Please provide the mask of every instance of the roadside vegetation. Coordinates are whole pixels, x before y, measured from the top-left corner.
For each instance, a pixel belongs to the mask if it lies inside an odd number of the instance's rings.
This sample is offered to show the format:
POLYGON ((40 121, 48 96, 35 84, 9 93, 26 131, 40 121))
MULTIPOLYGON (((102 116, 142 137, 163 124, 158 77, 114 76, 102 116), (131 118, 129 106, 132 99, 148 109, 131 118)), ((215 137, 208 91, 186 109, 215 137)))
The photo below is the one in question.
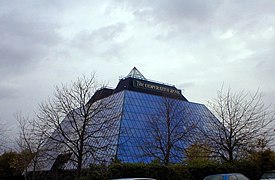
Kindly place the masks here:
MULTIPOLYGON (((257 180, 264 171, 275 169, 275 152, 268 149, 261 152, 257 152, 242 160, 231 162, 222 162, 206 159, 197 159, 179 164, 174 164, 166 165, 162 164, 157 161, 147 164, 138 163, 134 164, 128 163, 122 163, 117 161, 108 166, 103 164, 97 165, 93 165, 88 169, 82 170, 80 177, 77 177, 77 171, 70 171, 66 170, 60 171, 36 172, 36 175, 34 179, 44 180, 48 179, 85 180, 106 180, 114 178, 141 177, 149 177, 161 180, 200 180, 204 177, 210 174, 222 173, 237 172, 244 174, 252 180, 257 180)), ((6 152, 0 156, 0 179, 33 179, 32 173, 29 173, 27 177, 25 177, 21 174, 24 169, 24 153, 22 154, 14 152, 6 152)))

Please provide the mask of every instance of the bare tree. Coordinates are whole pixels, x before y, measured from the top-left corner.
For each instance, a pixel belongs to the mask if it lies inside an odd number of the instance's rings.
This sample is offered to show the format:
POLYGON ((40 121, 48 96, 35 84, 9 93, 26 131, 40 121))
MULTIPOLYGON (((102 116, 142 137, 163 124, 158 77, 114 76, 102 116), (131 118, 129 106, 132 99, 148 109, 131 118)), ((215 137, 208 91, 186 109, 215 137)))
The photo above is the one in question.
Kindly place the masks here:
POLYGON ((149 156, 161 161, 161 163, 167 165, 171 163, 172 160, 181 161, 183 160, 185 148, 191 143, 192 139, 194 139, 194 133, 197 126, 196 122, 189 121, 187 117, 191 114, 188 108, 183 106, 180 101, 164 97, 156 109, 156 111, 153 115, 149 117, 148 128, 149 133, 149 137, 144 139, 143 142, 142 149, 145 156, 149 156))
POLYGON ((41 131, 40 127, 39 129, 37 123, 38 122, 34 119, 30 119, 29 117, 24 117, 21 113, 17 113, 16 116, 19 128, 19 138, 17 139, 17 143, 20 149, 19 150, 22 154, 22 158, 20 159, 20 163, 24 170, 25 178, 27 177, 29 171, 33 172, 32 173, 32 179, 35 179, 35 174, 36 170, 39 166, 40 160, 40 156, 43 152, 47 150, 45 146, 42 146, 45 144, 46 138, 44 131, 41 131))
POLYGON ((4 123, 0 123, 0 152, 3 152, 4 149, 6 149, 7 142, 6 141, 7 137, 6 134, 8 130, 7 131, 6 124, 4 123))
MULTIPOLYGON (((118 126, 118 117, 120 116, 119 111, 116 111, 114 98, 109 97, 93 102, 89 100, 99 87, 95 80, 94 74, 88 78, 84 76, 76 81, 69 85, 62 85, 62 87, 56 87, 54 98, 40 105, 38 116, 40 120, 40 126, 44 129, 48 129, 47 134, 49 140, 48 145, 57 148, 55 151, 60 153, 59 160, 64 162, 69 159, 77 170, 77 175, 80 176, 81 170, 83 165, 87 159, 95 161, 100 161, 102 158, 98 152, 107 153, 113 144, 113 140, 118 133, 116 130, 118 126)), ((61 165, 55 164, 58 169, 61 165)))
POLYGON ((271 123, 274 119, 274 112, 269 110, 269 106, 265 106, 262 97, 264 96, 258 91, 254 94, 242 92, 235 93, 231 92, 230 87, 225 93, 222 88, 218 93, 217 97, 214 101, 209 103, 210 108, 219 121, 217 122, 216 118, 209 118, 212 120, 209 121, 212 133, 206 133, 210 129, 202 130, 204 137, 211 147, 212 153, 214 155, 221 158, 226 161, 233 161, 245 156, 250 152, 252 147, 255 147, 259 139, 265 138, 265 140, 269 139, 270 135, 273 131, 274 128, 271 123))

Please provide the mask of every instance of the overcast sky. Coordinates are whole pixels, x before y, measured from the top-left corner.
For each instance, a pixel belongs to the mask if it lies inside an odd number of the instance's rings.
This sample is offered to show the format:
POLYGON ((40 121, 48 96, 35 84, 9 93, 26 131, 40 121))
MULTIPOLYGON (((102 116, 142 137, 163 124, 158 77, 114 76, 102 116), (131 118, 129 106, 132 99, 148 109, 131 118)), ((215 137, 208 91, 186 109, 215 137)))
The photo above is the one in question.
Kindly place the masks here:
POLYGON ((82 0, 78 1, 68 0, 51 1, 47 0, 40 1, 34 0, 0 0, 0 121, 8 123, 10 127, 15 127, 16 122, 14 114, 20 110, 24 114, 31 114, 36 110, 39 103, 52 96, 54 86, 75 80, 79 76, 96 72, 97 80, 107 83, 112 87, 116 86, 120 76, 126 76, 135 65, 146 78, 176 85, 177 88, 181 89, 188 100, 200 103, 213 99, 223 83, 226 87, 230 86, 233 91, 244 90, 253 92, 260 88, 264 93, 267 104, 275 101, 275 0, 146 0, 82 0))

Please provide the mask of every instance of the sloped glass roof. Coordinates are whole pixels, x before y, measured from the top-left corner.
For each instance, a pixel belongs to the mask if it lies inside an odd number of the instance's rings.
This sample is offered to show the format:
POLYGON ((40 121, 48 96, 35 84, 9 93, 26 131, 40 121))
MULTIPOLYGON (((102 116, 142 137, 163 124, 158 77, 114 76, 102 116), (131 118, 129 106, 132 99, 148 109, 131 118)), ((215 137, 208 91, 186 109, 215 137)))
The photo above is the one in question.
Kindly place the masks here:
POLYGON ((147 80, 140 72, 135 66, 126 77, 126 78, 130 78, 129 77, 143 80, 147 80))
MULTIPOLYGON (((155 160, 153 156, 147 155, 143 148, 148 144, 150 149, 154 147, 155 138, 152 134, 152 127, 150 127, 150 119, 159 109, 163 104, 163 97, 138 92, 126 91, 124 98, 123 110, 123 114, 120 122, 121 126, 117 153, 117 158, 123 162, 138 163, 138 162, 149 163, 155 160)), ((204 105, 175 99, 169 99, 175 103, 176 103, 178 112, 179 118, 184 118, 184 120, 175 121, 178 123, 182 121, 182 128, 189 128, 193 125, 200 126, 207 129, 208 132, 211 132, 211 127, 208 123, 212 115, 210 111, 204 105)), ((171 163, 181 163, 185 156, 182 149, 187 147, 193 142, 187 141, 178 141, 177 145, 176 143, 177 148, 172 148, 171 153, 171 163)), ((189 132, 190 136, 195 137, 198 135, 198 129, 194 128, 195 129, 189 132)), ((163 126, 164 125, 160 125, 161 131, 165 132, 168 129, 163 126)), ((159 116, 160 124, 161 124, 165 121, 164 117, 159 116)), ((157 149, 156 153, 162 154, 157 149)), ((195 141, 195 138, 190 138, 195 141)))

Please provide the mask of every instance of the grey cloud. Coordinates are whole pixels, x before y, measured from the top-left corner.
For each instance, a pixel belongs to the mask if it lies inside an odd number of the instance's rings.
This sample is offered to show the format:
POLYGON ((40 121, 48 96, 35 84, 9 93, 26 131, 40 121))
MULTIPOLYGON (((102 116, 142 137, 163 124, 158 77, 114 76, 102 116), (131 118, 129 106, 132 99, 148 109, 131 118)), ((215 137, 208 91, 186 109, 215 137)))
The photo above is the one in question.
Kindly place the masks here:
POLYGON ((118 37, 120 33, 124 30, 125 26, 125 24, 121 23, 117 23, 119 24, 115 24, 103 27, 100 28, 92 31, 83 31, 78 34, 74 39, 72 43, 73 44, 78 47, 83 44, 91 44, 96 43, 101 41, 105 42, 108 41, 112 41, 117 37, 118 37))
POLYGON ((116 57, 120 56, 120 51, 122 50, 121 45, 122 42, 118 41, 118 39, 125 29, 125 24, 121 23, 111 25, 107 26, 91 31, 83 31, 78 34, 78 35, 74 37, 73 41, 71 42, 72 46, 78 49, 83 52, 88 53, 92 53, 95 55, 106 56, 111 57, 109 56, 114 56, 116 57))
POLYGON ((191 82, 183 82, 185 83, 181 83, 177 84, 177 88, 182 89, 184 91, 189 88, 191 88, 195 86, 195 83, 191 82))
POLYGON ((194 0, 190 1, 186 0, 176 0, 172 1, 166 0, 158 0, 148 1, 145 0, 141 1, 127 1, 129 5, 133 8, 133 13, 138 17, 145 19, 145 18, 152 19, 152 18, 158 22, 162 23, 179 24, 188 21, 195 21, 200 23, 203 21, 208 21, 208 19, 212 17, 214 13, 222 3, 222 0, 215 0, 208 3, 203 0, 194 0))
POLYGON ((194 21, 198 22, 207 21, 209 20, 217 8, 220 4, 221 1, 219 0, 212 1, 211 3, 205 3, 205 1, 201 0, 185 1, 179 0, 175 0, 177 1, 163 1, 160 3, 155 3, 159 5, 157 5, 155 11, 154 9, 154 14, 158 14, 157 15, 160 21, 162 20, 166 20, 169 22, 175 23, 179 23, 183 21, 194 21))
POLYGON ((3 75, 7 74, 20 72, 25 71, 31 68, 40 61, 47 55, 49 48, 57 44, 60 39, 58 35, 55 31, 57 26, 46 21, 41 20, 39 17, 31 17, 28 15, 6 13, 1 15, 0 18, 0 71, 3 75))
POLYGON ((103 27, 93 32, 93 35, 96 36, 100 37, 103 40, 111 40, 119 36, 121 33, 125 28, 125 24, 121 23, 117 23, 119 24, 110 25, 110 26, 103 27))
POLYGON ((229 29, 234 31, 238 35, 243 35, 248 34, 253 35, 261 29, 269 28, 269 26, 274 26, 274 22, 275 2, 271 0, 256 1, 258 0, 240 1, 236 0, 230 1, 216 0, 212 1, 198 0, 176 0, 172 1, 166 0, 158 0, 148 1, 144 0, 138 1, 128 1, 126 0, 121 2, 123 2, 131 8, 133 13, 140 21, 163 25, 163 28, 169 29, 170 32, 161 37, 166 40, 183 36, 192 37, 189 39, 200 39, 205 37, 213 36, 213 33, 218 32, 224 33, 229 29))
POLYGON ((272 79, 275 77, 275 73, 274 69, 275 65, 275 49, 273 45, 273 48, 271 48, 262 52, 255 53, 246 61, 255 62, 254 69, 258 74, 258 76, 260 76, 268 79, 272 79))
POLYGON ((241 28, 250 29, 254 29, 255 24, 257 25, 262 23, 268 20, 269 16, 273 16, 274 18, 275 6, 275 2, 271 0, 265 0, 261 1, 253 0, 249 0, 241 1, 235 0, 233 1, 225 1, 221 7, 218 11, 216 15, 220 20, 218 22, 220 26, 235 28, 238 28, 243 29, 241 28))
POLYGON ((0 84, 0 100, 10 99, 17 98, 18 96, 18 90, 16 89, 17 88, 7 84, 0 84))

